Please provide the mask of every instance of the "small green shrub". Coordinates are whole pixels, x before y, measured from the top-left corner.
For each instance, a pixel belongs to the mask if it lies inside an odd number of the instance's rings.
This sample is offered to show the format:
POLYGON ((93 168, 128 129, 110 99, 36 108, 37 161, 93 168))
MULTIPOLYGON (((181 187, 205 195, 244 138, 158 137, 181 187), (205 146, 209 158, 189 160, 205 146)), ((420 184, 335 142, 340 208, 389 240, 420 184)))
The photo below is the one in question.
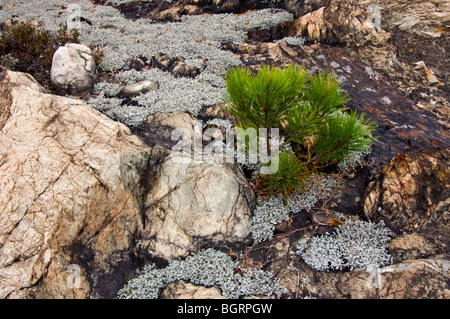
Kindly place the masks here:
POLYGON ((332 113, 342 107, 345 103, 349 101, 349 98, 346 92, 342 90, 338 80, 335 76, 327 72, 319 72, 309 77, 309 85, 305 93, 305 100, 312 104, 314 107, 319 109, 322 116, 332 113))
POLYGON ((230 69, 226 74, 226 86, 225 101, 229 103, 229 111, 239 119, 242 127, 267 128, 276 127, 280 127, 283 119, 286 117, 292 107, 298 103, 299 96, 299 92, 303 91, 307 81, 307 72, 298 66, 291 65, 283 70, 268 66, 263 66, 255 77, 250 70, 241 67, 230 69))
POLYGON ((69 32, 66 25, 60 25, 60 29, 55 33, 48 30, 41 29, 24 23, 21 23, 4 32, 0 36, 0 55, 9 57, 16 62, 6 65, 15 71, 26 72, 32 75, 42 84, 47 85, 49 82, 49 76, 53 55, 57 48, 69 42, 78 42, 78 33, 75 29, 69 32))
MULTIPOLYGON (((320 72, 310 76, 302 66, 290 65, 282 70, 271 66, 264 66, 254 75, 247 69, 241 67, 230 69, 226 74, 225 81, 227 90, 223 101, 229 104, 228 111, 238 119, 237 125, 243 129, 252 128, 278 128, 285 143, 279 148, 289 144, 294 151, 294 155, 279 154, 279 167, 277 173, 261 177, 258 184, 259 188, 263 193, 288 195, 302 185, 301 181, 313 171, 312 167, 335 165, 349 157, 359 153, 366 153, 375 139, 372 134, 376 127, 375 123, 343 106, 350 99, 335 76, 326 72, 320 72)), ((278 155, 269 153, 270 146, 267 142, 267 153, 273 157, 278 155)))
MULTIPOLYGON (((55 32, 35 27, 25 23, 21 23, 0 34, 0 56, 5 58, 0 59, 0 64, 16 71, 29 73, 34 76, 37 81, 48 87, 50 82, 50 72, 54 53, 59 47, 64 45, 69 42, 78 43, 79 32, 75 29, 69 30, 66 24, 60 24, 60 28, 55 32)), ((94 53, 94 57, 97 64, 100 63, 103 53, 98 47, 90 46, 94 53)))
POLYGON ((33 73, 41 71, 40 65, 44 64, 45 65, 50 57, 49 43, 51 35, 49 31, 43 30, 38 30, 34 27, 26 24, 20 24, 1 34, 0 39, 0 56, 8 55, 15 58, 17 62, 14 66, 15 70, 20 71, 33 73))
POLYGON ((287 151, 279 152, 278 161, 278 170, 272 174, 261 175, 258 185, 260 192, 269 195, 279 194, 286 196, 297 190, 302 190, 305 181, 310 175, 307 167, 301 164, 300 160, 293 154, 287 151))
POLYGON ((314 144, 316 154, 320 154, 320 161, 325 162, 341 161, 345 159, 351 154, 361 152, 365 152, 371 147, 373 140, 372 133, 376 127, 374 123, 365 118, 364 113, 359 116, 354 110, 349 113, 343 112, 338 113, 328 119, 327 124, 321 126, 314 144))

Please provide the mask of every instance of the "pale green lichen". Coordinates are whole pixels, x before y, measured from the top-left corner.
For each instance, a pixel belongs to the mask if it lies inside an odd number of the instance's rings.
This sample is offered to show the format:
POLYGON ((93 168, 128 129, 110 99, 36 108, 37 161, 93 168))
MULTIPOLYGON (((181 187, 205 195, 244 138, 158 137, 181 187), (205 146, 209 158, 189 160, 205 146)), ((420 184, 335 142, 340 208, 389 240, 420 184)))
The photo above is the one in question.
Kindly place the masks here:
POLYGON ((289 214, 290 210, 283 202, 279 197, 274 196, 269 199, 265 200, 259 197, 257 201, 257 206, 254 212, 252 219, 251 232, 254 245, 263 242, 272 238, 276 225, 285 220, 289 219, 289 214))
MULTIPOLYGON (((224 87, 223 78, 227 69, 242 63, 234 53, 221 49, 221 44, 229 42, 244 43, 246 30, 257 28, 268 28, 294 18, 288 11, 268 9, 249 12, 244 15, 222 14, 183 16, 180 22, 156 23, 148 19, 128 20, 113 6, 94 5, 90 0, 81 0, 74 3, 68 3, 64 0, 48 0, 40 1, 38 7, 31 1, 23 1, 5 0, 0 15, 0 23, 15 17, 41 20, 45 29, 57 31, 60 27, 60 23, 66 23, 72 19, 80 16, 90 21, 90 23, 81 22, 76 24, 81 44, 97 46, 102 49, 103 57, 100 63, 100 70, 110 72, 118 69, 117 79, 139 75, 127 73, 124 69, 132 58, 143 57, 149 60, 160 52, 184 58, 188 65, 201 66, 201 72, 196 78, 176 79, 169 73, 158 72, 154 68, 149 72, 143 72, 141 78, 153 80, 159 83, 160 89, 134 98, 138 105, 129 102, 127 106, 118 104, 115 110, 109 108, 111 100, 103 101, 96 99, 89 101, 101 111, 106 107, 113 118, 131 126, 139 125, 146 115, 162 112, 171 112, 177 110, 189 112, 195 116, 203 107, 218 103, 224 87)), ((104 89, 106 98, 117 98, 118 85, 99 83, 94 89, 94 94, 104 89)), ((115 1, 116 5, 123 1, 115 1)))
POLYGON ((273 196, 266 201, 261 197, 258 198, 256 207, 252 221, 251 231, 253 240, 255 245, 264 241, 270 240, 273 236, 276 225, 288 219, 302 210, 306 210, 311 208, 320 200, 325 200, 329 198, 337 184, 336 178, 326 175, 319 175, 313 174, 305 183, 305 190, 301 191, 300 190, 283 199, 281 197, 273 196))
POLYGON ((360 152, 354 152, 350 154, 344 159, 339 162, 338 166, 338 170, 341 172, 351 172, 355 170, 355 169, 364 165, 366 159, 370 154, 372 150, 371 146, 367 150, 360 152))
POLYGON ((276 41, 277 42, 285 42, 290 45, 294 46, 298 46, 300 47, 304 45, 306 41, 306 38, 304 37, 298 37, 294 36, 292 37, 285 37, 281 39, 276 41))
POLYGON ((268 272, 257 268, 239 266, 239 262, 234 260, 227 254, 217 250, 210 248, 191 255, 183 260, 171 260, 167 267, 158 269, 153 264, 149 264, 143 267, 136 277, 128 281, 119 291, 117 296, 121 299, 157 299, 161 290, 168 284, 177 280, 184 280, 194 284, 208 287, 216 285, 220 288, 224 297, 231 299, 235 299, 243 296, 264 295, 275 295, 278 297, 282 296, 283 291, 280 285, 279 279, 275 278, 272 272, 268 272))
POLYGON ((378 223, 368 222, 360 220, 347 220, 337 228, 335 233, 301 239, 297 246, 297 252, 308 265, 319 271, 338 270, 359 268, 368 271, 381 267, 389 263, 390 257, 387 248, 387 244, 390 239, 390 232, 383 222, 378 223))

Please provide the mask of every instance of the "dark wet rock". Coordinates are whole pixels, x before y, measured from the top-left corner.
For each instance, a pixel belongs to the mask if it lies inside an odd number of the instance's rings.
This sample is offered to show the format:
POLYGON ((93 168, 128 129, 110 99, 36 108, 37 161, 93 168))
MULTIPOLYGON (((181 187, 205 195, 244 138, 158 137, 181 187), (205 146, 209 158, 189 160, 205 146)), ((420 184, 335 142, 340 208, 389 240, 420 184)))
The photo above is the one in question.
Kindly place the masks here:
POLYGON ((150 18, 149 12, 157 12, 162 11, 168 9, 171 5, 166 1, 148 2, 150 1, 137 1, 133 2, 123 3, 117 6, 117 7, 122 13, 125 17, 129 19, 150 18))
POLYGON ((422 34, 409 33, 396 27, 390 31, 395 45, 397 58, 400 63, 397 72, 390 72, 390 76, 393 82, 400 86, 408 97, 415 102, 415 108, 418 110, 427 110, 433 112, 439 119, 440 123, 450 129, 449 121, 450 109, 449 101, 450 99, 450 76, 449 57, 450 45, 448 39, 448 33, 440 37, 433 37, 422 34), (423 69, 417 67, 417 62, 423 61, 427 68, 432 71, 440 83, 431 85, 427 80, 427 76, 423 69))
MULTIPOLYGON (((131 19, 148 18, 160 22, 175 22, 180 20, 183 15, 213 14, 220 13, 243 13, 250 10, 269 8, 277 6, 283 8, 283 1, 277 5, 269 1, 251 0, 212 0, 208 1, 196 0, 178 0, 171 3, 164 0, 157 0, 152 2, 144 1, 137 1, 120 4, 116 7, 123 13, 125 17, 131 19)), ((94 2, 101 4, 108 4, 108 0, 97 0, 94 2)), ((293 3, 288 8, 294 8, 293 3)))
POLYGON ((197 76, 201 72, 197 67, 188 65, 185 63, 185 59, 181 57, 177 57, 169 54, 159 53, 153 59, 153 65, 161 70, 169 72, 176 77, 189 77, 193 78, 197 76))
POLYGON ((142 59, 138 58, 134 58, 130 61, 129 65, 129 68, 132 69, 139 71, 143 70, 146 66, 145 62, 142 59))
POLYGON ((248 41, 247 40, 248 43, 257 42, 273 42, 280 39, 284 37, 284 32, 283 27, 282 25, 278 25, 270 28, 258 28, 249 30, 246 32, 248 41))
POLYGON ((124 3, 115 6, 123 13, 126 18, 131 19, 148 18, 154 21, 163 22, 171 21, 172 22, 180 21, 182 15, 187 14, 200 14, 201 7, 195 6, 196 8, 189 4, 186 5, 184 1, 174 1, 172 4, 164 0, 157 0, 152 2, 146 1, 140 1, 124 3))
POLYGON ((323 6, 324 6, 330 2, 330 0, 283 0, 285 1, 281 1, 280 7, 294 14, 294 17, 297 18, 304 15, 308 13, 316 10, 323 6))
POLYGON ((299 64, 314 72, 318 70, 330 70, 338 76, 351 99, 346 105, 366 114, 373 120, 377 122, 378 128, 376 133, 377 139, 372 151, 372 159, 375 165, 388 163, 392 157, 412 149, 418 150, 422 148, 447 147, 449 135, 448 130, 439 122, 439 118, 432 112, 427 112, 416 108, 415 103, 406 96, 403 90, 394 83, 386 76, 366 64, 349 48, 318 44, 299 47, 290 46, 285 43, 237 44, 227 44, 222 47, 228 49, 240 55, 242 63, 255 70, 265 64, 280 66, 285 66, 291 63, 299 64))

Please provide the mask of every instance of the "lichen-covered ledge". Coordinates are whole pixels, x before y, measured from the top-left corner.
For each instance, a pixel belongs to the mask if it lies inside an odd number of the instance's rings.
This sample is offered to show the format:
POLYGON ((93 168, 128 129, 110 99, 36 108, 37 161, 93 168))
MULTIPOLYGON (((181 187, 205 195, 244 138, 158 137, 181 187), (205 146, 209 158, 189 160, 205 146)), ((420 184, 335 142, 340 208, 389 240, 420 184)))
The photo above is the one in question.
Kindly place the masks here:
POLYGON ((105 5, 97 5, 91 1, 81 0, 69 7, 66 1, 51 0, 41 1, 39 7, 29 2, 17 3, 7 0, 5 4, 8 10, 0 10, 0 24, 16 16, 26 19, 42 20, 42 27, 47 30, 57 31, 60 23, 65 23, 78 14, 91 23, 81 22, 77 28, 80 44, 94 46, 100 48, 103 55, 99 67, 99 72, 117 72, 116 76, 111 76, 113 82, 100 80, 93 91, 94 95, 90 98, 89 103, 105 114, 130 126, 137 126, 145 121, 148 115, 160 112, 172 112, 178 110, 189 112, 195 116, 201 111, 202 107, 213 105, 219 101, 223 85, 223 74, 228 68, 242 64, 239 58, 231 52, 221 49, 221 44, 230 42, 241 43, 246 42, 246 31, 256 28, 267 28, 278 25, 284 21, 293 19, 293 15, 286 11, 267 9, 249 12, 241 15, 230 13, 203 15, 186 15, 178 22, 158 23, 146 18, 135 20, 127 19, 116 7, 105 5), (184 59, 188 67, 194 66, 200 69, 199 75, 192 78, 177 78, 170 73, 157 68, 152 61, 161 53, 184 59), (124 102, 124 98, 116 95, 122 87, 144 80, 152 80, 158 82, 159 88, 131 98, 132 103, 124 102), (140 72, 128 69, 131 61, 139 57, 147 58, 149 70, 145 69, 140 72), (105 87, 105 96, 95 96, 105 87), (66 9, 60 8, 67 5, 66 9))

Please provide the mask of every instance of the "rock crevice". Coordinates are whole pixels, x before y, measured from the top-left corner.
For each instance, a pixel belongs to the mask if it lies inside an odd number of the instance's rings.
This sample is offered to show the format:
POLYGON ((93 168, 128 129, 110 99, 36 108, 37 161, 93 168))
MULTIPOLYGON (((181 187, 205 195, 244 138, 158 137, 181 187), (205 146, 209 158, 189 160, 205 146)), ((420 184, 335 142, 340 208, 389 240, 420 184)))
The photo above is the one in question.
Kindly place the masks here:
MULTIPOLYGON (((200 163, 191 165, 177 164, 170 161, 170 149, 160 145, 149 146, 125 126, 106 117, 83 102, 47 94, 25 74, 4 70, 2 77, 2 107, 10 110, 9 116, 5 117, 0 136, 1 154, 0 179, 2 183, 0 194, 0 297, 5 298, 67 298, 112 297, 123 284, 125 277, 136 267, 139 256, 143 254, 175 258, 198 249, 193 238, 206 236, 209 242, 228 238, 232 241, 242 240, 249 234, 244 222, 249 223, 251 211, 250 198, 243 202, 240 187, 251 189, 242 173, 236 169, 223 169, 221 165, 200 163), (77 289, 69 289, 67 282, 72 279, 69 267, 77 269, 77 289), (221 194, 225 207, 216 206, 210 197, 221 194), (178 248, 172 253, 166 250, 173 246, 178 248), (201 222, 206 217, 210 223, 201 222), (155 245, 155 238, 162 240, 155 245)), ((179 113, 178 118, 186 125, 194 126, 194 120, 187 121, 185 115, 179 113)))

